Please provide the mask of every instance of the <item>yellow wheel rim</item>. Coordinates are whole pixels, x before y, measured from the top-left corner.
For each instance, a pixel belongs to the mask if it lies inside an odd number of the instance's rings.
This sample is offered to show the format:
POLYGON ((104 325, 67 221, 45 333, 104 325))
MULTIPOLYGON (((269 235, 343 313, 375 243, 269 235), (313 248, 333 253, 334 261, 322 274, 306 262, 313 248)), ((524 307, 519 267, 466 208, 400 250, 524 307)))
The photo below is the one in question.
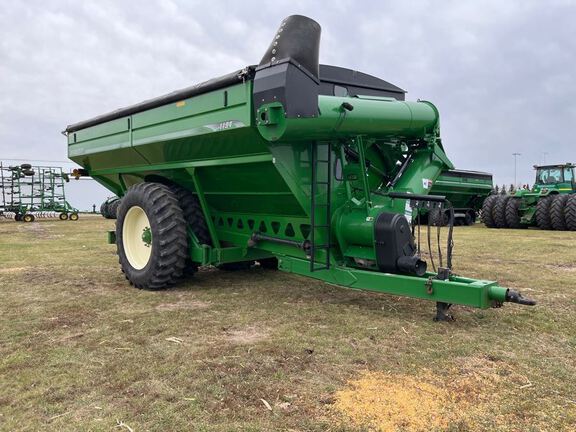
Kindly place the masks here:
POLYGON ((134 269, 139 270, 143 269, 149 262, 152 251, 152 239, 149 220, 144 210, 138 206, 133 206, 128 211, 125 217, 122 230, 122 242, 125 254, 130 264, 134 269))

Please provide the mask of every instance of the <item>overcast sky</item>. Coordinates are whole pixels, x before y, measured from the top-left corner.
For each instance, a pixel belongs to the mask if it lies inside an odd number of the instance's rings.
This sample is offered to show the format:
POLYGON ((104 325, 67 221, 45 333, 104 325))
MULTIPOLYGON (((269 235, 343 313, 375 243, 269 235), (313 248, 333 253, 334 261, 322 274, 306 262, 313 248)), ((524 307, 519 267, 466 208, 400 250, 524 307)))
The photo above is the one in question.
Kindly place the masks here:
MULTIPOLYGON (((518 182, 533 182, 532 164, 576 161, 574 130, 576 123, 576 1, 341 1, 319 2, 290 0, 225 2, 184 0, 110 1, 15 0, 4 3, 0 9, 0 161, 10 158, 66 161, 66 140, 60 133, 66 125, 230 72, 249 64, 258 63, 283 17, 303 13, 322 25, 321 62, 356 69, 382 78, 407 90, 408 100, 425 99, 434 102, 440 110, 443 140, 448 154, 458 168, 493 172, 496 182, 510 184, 514 179, 514 151, 523 154, 518 158, 518 182)), ((82 209, 101 202, 109 193, 92 182, 81 182, 70 186, 71 202, 82 209)))

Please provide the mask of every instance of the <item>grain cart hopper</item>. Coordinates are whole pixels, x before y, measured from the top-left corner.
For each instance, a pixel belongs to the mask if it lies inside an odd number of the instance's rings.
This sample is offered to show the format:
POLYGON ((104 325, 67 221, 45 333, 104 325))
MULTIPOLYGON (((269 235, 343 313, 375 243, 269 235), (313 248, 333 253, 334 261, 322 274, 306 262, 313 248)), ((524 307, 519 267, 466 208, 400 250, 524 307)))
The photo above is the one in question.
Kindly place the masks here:
POLYGON ((458 304, 484 308, 507 301, 525 304, 535 303, 492 281, 476 280, 451 274, 448 263, 431 273, 418 253, 409 222, 413 207, 444 204, 444 197, 429 196, 429 189, 440 172, 452 166, 443 149, 439 133, 439 113, 430 102, 405 102, 403 90, 377 78, 347 69, 318 65, 320 25, 304 16, 291 16, 283 21, 261 63, 186 89, 66 127, 70 158, 82 166, 87 173, 121 198, 115 232, 108 237, 116 244, 123 273, 137 288, 160 289, 174 283, 185 273, 192 273, 201 265, 241 268, 253 262, 344 286, 437 301, 437 318, 445 319, 449 305, 458 304))
POLYGON ((547 230, 551 229, 563 231, 567 230, 576 231, 576 192, 575 165, 570 163, 556 165, 534 166, 536 173, 535 184, 531 190, 518 190, 512 195, 496 195, 490 196, 484 201, 482 215, 485 225, 490 228, 526 228, 532 226, 547 230))

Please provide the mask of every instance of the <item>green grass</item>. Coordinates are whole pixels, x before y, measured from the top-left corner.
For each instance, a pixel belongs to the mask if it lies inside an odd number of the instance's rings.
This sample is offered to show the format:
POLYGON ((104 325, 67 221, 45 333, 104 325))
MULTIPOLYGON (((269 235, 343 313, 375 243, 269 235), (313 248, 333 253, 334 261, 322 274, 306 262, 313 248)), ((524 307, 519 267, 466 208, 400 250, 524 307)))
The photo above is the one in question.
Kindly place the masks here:
MULTIPOLYGON (((286 273, 258 269, 234 273, 207 269, 175 288, 159 292, 140 291, 130 287, 119 270, 114 246, 105 244, 105 230, 113 228, 113 222, 85 215, 79 222, 41 221, 30 224, 5 221, 0 226, 0 430, 128 430, 120 421, 134 430, 262 431, 277 430, 357 430, 331 410, 335 392, 367 370, 414 376, 433 374, 449 384, 467 376, 476 376, 479 386, 459 390, 481 400, 483 409, 474 419, 474 430, 549 431, 574 430, 576 415, 576 233, 529 230, 489 230, 480 226, 455 228, 455 272, 472 277, 499 280, 502 285, 517 289, 540 302, 533 308, 507 304, 501 309, 479 310, 455 306, 455 323, 433 323, 434 303, 387 295, 347 290, 286 273)), ((455 424, 453 430, 466 430, 466 426, 455 424)))

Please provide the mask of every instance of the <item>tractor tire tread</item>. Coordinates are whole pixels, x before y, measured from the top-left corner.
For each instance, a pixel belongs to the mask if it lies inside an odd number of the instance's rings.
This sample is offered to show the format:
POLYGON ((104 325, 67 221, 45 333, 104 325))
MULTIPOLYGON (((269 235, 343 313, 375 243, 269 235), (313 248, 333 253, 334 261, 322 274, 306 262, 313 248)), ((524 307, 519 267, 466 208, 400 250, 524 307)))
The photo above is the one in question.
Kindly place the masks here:
POLYGON ((571 194, 567 200, 564 212, 567 229, 571 231, 576 231, 576 194, 571 194))
POLYGON ((173 192, 166 186, 158 183, 144 182, 132 186, 119 204, 118 215, 118 221, 116 225, 117 249, 120 265, 125 276, 133 286, 140 289, 157 290, 166 288, 177 282, 184 269, 188 248, 186 230, 186 224, 182 210, 173 192), (128 261, 123 250, 122 241, 122 231, 125 215, 134 204, 143 207, 150 221, 151 226, 157 227, 154 233, 152 254, 148 263, 142 272, 133 270, 128 261))
POLYGON ((519 212, 519 208, 521 204, 521 200, 517 198, 513 198, 508 200, 505 211, 505 217, 506 223, 509 228, 518 229, 524 227, 521 223, 521 218, 519 212))
POLYGON ((190 192, 181 186, 171 185, 170 188, 178 200, 183 212, 186 222, 191 228, 201 244, 212 245, 211 239, 207 224, 198 198, 190 192))
MULTIPOLYGON (((192 230, 201 244, 212 245, 211 237, 209 231, 200 203, 197 197, 185 188, 177 185, 171 185, 170 188, 176 197, 183 212, 186 223, 192 230)), ((185 267, 180 277, 189 277, 194 275, 198 270, 198 264, 194 262, 187 255, 185 267)))
POLYGON ((554 196, 550 205, 550 217, 551 225, 554 230, 561 231, 567 231, 567 225, 565 215, 566 204, 569 197, 569 195, 562 194, 564 195, 556 195, 554 196))
POLYGON ((496 228, 509 228, 506 220, 506 210, 508 202, 512 197, 509 195, 500 195, 497 200, 496 200, 492 210, 492 217, 494 221, 496 228))
POLYGON ((491 228, 495 228, 496 226, 494 220, 492 216, 492 211, 495 203, 499 196, 500 195, 489 195, 484 201, 482 207, 482 214, 481 218, 486 227, 491 228))
POLYGON ((550 216, 550 209, 552 201, 553 196, 547 196, 538 200, 535 214, 537 225, 540 229, 547 230, 552 229, 552 224, 550 216))
POLYGON ((430 222, 430 225, 435 226, 446 226, 448 223, 446 213, 443 209, 441 212, 439 208, 434 208, 428 213, 428 217, 430 222))

